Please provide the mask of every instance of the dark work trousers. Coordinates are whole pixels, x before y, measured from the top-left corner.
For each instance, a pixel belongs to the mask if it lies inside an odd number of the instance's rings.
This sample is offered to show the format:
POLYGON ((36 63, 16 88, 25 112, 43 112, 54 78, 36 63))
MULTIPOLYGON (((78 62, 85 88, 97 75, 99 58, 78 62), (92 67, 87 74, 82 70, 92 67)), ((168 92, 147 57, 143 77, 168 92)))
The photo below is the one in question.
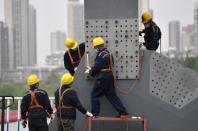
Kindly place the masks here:
POLYGON ((117 111, 118 113, 119 111, 119 115, 128 115, 128 112, 127 114, 126 110, 121 101, 117 95, 115 91, 114 81, 113 76, 112 78, 106 79, 100 79, 96 80, 94 88, 91 94, 91 100, 92 108, 91 110, 94 116, 98 116, 100 112, 100 103, 99 99, 104 96, 107 98, 112 105, 117 111))
POLYGON ((47 119, 45 118, 41 119, 29 119, 28 122, 29 131, 48 131, 48 128, 47 119))
POLYGON ((69 119, 64 119, 58 118, 57 121, 58 127, 58 131, 74 131, 74 126, 75 120, 69 119))
POLYGON ((145 45, 147 50, 152 50, 156 51, 158 49, 159 45, 159 43, 149 42, 151 43, 146 43, 145 45))

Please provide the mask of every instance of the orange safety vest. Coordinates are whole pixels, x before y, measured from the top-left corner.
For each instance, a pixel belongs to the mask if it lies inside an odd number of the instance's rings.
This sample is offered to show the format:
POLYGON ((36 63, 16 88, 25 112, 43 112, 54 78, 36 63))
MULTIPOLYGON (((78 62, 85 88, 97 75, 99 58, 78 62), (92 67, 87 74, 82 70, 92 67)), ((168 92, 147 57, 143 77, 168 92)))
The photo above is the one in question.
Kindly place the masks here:
POLYGON ((36 98, 35 92, 30 90, 29 92, 31 96, 31 102, 28 108, 29 109, 39 108, 43 108, 43 106, 39 104, 36 98))
POLYGON ((70 90, 73 90, 69 88, 67 89, 61 94, 61 88, 60 86, 59 93, 59 108, 61 109, 65 109, 76 108, 73 106, 68 106, 64 105, 63 100, 63 95, 70 90))
POLYGON ((70 49, 68 51, 69 58, 73 66, 78 63, 80 62, 82 55, 81 57, 81 53, 79 47, 77 47, 78 51, 78 54, 79 60, 75 61, 74 60, 71 54, 70 49))

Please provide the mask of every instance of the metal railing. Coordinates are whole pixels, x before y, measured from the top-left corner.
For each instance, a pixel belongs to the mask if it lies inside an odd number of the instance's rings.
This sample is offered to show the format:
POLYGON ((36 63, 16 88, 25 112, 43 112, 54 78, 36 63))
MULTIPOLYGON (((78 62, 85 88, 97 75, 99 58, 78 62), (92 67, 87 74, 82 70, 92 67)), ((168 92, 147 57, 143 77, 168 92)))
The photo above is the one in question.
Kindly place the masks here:
MULTIPOLYGON (((7 107, 6 110, 6 124, 5 122, 7 129, 6 127, 7 130, 5 131, 9 131, 10 119, 10 112, 11 110, 9 105, 10 105, 12 98, 13 97, 7 97, 5 98, 7 107)), ((17 131, 20 131, 20 123, 21 113, 19 112, 21 112, 20 108, 22 97, 14 97, 15 102, 17 102, 17 120, 16 118, 17 126, 17 131)), ((53 102, 55 98, 53 97, 49 97, 50 101, 50 104, 53 105, 53 102)), ((2 97, 0 97, 0 102, 2 99, 2 97)))

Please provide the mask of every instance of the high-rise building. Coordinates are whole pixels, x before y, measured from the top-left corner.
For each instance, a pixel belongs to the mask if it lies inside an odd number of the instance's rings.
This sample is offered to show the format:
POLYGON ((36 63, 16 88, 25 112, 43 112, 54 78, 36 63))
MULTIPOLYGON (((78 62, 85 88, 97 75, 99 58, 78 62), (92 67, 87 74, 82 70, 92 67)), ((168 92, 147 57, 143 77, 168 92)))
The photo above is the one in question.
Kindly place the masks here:
POLYGON ((68 0, 67 11, 67 19, 68 23, 67 28, 67 35, 68 37, 72 37, 76 39, 77 39, 77 41, 81 43, 82 42, 85 40, 84 35, 84 4, 79 0, 68 0))
POLYGON ((54 66, 61 67, 63 66, 64 59, 63 61, 63 56, 66 50, 66 46, 65 46, 64 42, 66 38, 66 36, 65 32, 61 31, 55 31, 57 32, 52 32, 51 35, 51 54, 46 57, 46 64, 50 66, 54 66))
MULTIPOLYGON (((32 28, 36 28, 36 26, 34 24, 36 20, 35 21, 36 18, 32 12, 35 12, 30 10, 32 10, 32 6, 29 6, 29 0, 5 0, 4 4, 5 16, 5 21, 8 26, 9 34, 9 44, 13 49, 13 54, 10 55, 14 57, 11 60, 13 59, 13 67, 15 68, 21 66, 28 66, 36 64, 34 58, 30 63, 30 56, 32 52, 32 46, 30 42, 31 41, 37 41, 31 39, 36 39, 37 38, 33 35, 37 35, 36 34, 32 32, 37 30, 32 28), (34 25, 30 25, 31 24, 32 24, 34 25)), ((35 44, 37 43, 35 42, 34 42, 35 44)))
POLYGON ((55 31, 57 32, 52 32, 51 35, 51 54, 52 54, 61 53, 59 52, 63 53, 66 49, 64 42, 66 38, 66 34, 64 32, 60 31, 55 31))
POLYGON ((180 31, 180 22, 178 21, 172 21, 170 22, 169 23, 169 48, 173 48, 178 52, 180 52, 180 34, 181 36, 180 31))
POLYGON ((182 51, 185 51, 191 48, 195 48, 194 37, 194 25, 192 24, 190 25, 188 25, 184 27, 182 27, 181 43, 181 47, 182 51))
POLYGON ((198 2, 195 3, 194 12, 194 30, 195 36, 194 34, 194 39, 196 46, 198 52, 198 2))
POLYGON ((0 79, 1 77, 3 72, 8 70, 9 68, 9 52, 8 37, 8 27, 4 24, 6 23, 0 22, 0 79))
POLYGON ((28 57, 29 62, 29 66, 35 66, 36 63, 37 65, 37 35, 36 31, 37 33, 36 28, 37 30, 36 25, 37 25, 36 20, 36 12, 35 8, 31 5, 29 7, 29 26, 30 24, 29 29, 29 59, 28 57))

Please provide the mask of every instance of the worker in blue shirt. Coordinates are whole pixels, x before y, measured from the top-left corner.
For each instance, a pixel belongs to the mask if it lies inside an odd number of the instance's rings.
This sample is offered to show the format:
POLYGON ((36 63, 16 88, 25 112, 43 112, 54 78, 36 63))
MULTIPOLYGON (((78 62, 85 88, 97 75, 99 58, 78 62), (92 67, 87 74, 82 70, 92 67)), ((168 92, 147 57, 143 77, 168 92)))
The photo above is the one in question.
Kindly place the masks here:
POLYGON ((112 105, 118 112, 120 117, 128 117, 128 114, 126 110, 121 101, 115 92, 114 79, 112 71, 113 61, 113 57, 111 53, 104 47, 105 40, 101 37, 95 37, 92 42, 94 49, 97 49, 97 55, 95 59, 95 65, 94 63, 93 67, 87 67, 85 73, 88 73, 90 76, 95 77, 97 78, 93 89, 91 95, 91 100, 92 110, 91 110, 94 116, 98 116, 100 111, 100 103, 99 99, 104 96, 107 98, 112 105))
POLYGON ((81 113, 85 114, 90 117, 94 116, 84 108, 81 103, 77 95, 77 93, 74 88, 73 90, 71 87, 71 86, 73 82, 74 78, 70 73, 65 73, 61 78, 61 87, 58 88, 55 93, 55 104, 57 111, 57 117, 58 117, 57 121, 58 127, 58 131, 73 131, 74 129, 74 125, 76 118, 76 109, 78 109, 81 113))
POLYGON ((30 87, 30 91, 26 92, 22 99, 21 108, 21 114, 22 124, 25 129, 27 123, 27 119, 28 119, 28 123, 29 131, 48 131, 47 117, 49 117, 50 118, 53 112, 47 92, 41 89, 39 89, 39 84, 40 80, 37 75, 33 74, 28 77, 27 82, 30 87))
POLYGON ((152 17, 150 13, 148 12, 144 12, 142 15, 142 23, 143 23, 145 28, 144 30, 139 32, 139 34, 141 37, 143 32, 144 34, 144 41, 146 41, 142 44, 146 47, 147 50, 152 50, 156 51, 158 48, 160 43, 161 37, 161 31, 160 29, 152 19, 152 17))
POLYGON ((82 57, 85 51, 85 43, 82 43, 78 45, 77 41, 73 38, 68 38, 65 40, 65 44, 68 50, 65 52, 64 57, 64 65, 66 69, 70 72, 70 74, 74 75, 75 71, 76 71, 82 57))

